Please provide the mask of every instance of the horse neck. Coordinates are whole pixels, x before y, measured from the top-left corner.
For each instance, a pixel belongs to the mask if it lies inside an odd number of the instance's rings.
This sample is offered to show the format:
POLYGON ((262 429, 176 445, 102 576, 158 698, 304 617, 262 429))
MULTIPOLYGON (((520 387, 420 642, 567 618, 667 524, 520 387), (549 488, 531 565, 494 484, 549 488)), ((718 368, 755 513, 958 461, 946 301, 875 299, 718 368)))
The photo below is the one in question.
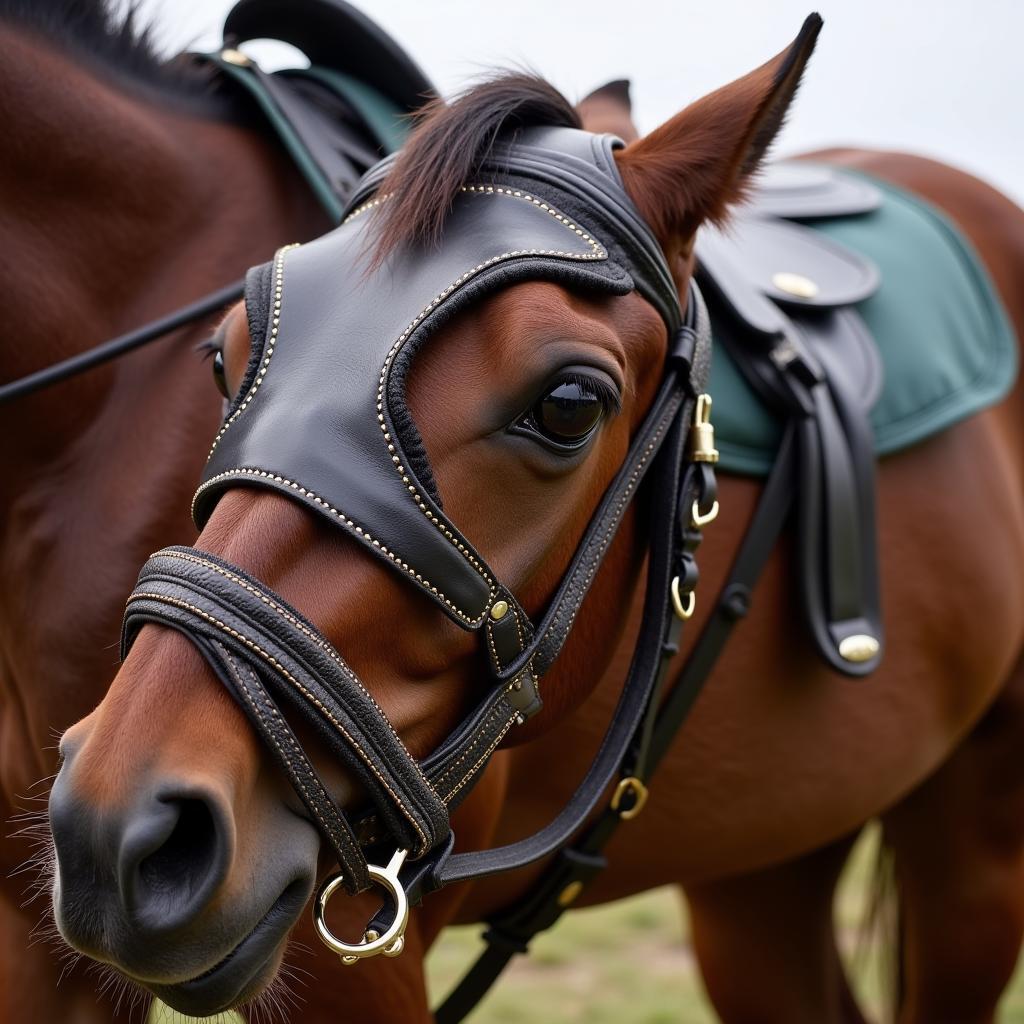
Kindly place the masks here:
MULTIPOLYGON (((0 360, 0 380, 10 380, 100 343, 240 278, 247 266, 270 258, 278 245, 312 236, 326 226, 288 164, 254 132, 136 95, 97 70, 89 70, 28 36, 0 26, 0 116, 6 157, 0 163, 0 273, 4 282, 4 344, 0 360)), ((52 733, 84 714, 99 700, 116 667, 113 655, 122 603, 143 560, 158 545, 192 538, 188 501, 220 415, 220 399, 194 345, 212 329, 209 319, 109 365, 0 408, 0 430, 5 438, 0 509, 0 716, 19 714, 20 722, 0 721, 5 736, 23 736, 27 755, 36 760, 52 733)))

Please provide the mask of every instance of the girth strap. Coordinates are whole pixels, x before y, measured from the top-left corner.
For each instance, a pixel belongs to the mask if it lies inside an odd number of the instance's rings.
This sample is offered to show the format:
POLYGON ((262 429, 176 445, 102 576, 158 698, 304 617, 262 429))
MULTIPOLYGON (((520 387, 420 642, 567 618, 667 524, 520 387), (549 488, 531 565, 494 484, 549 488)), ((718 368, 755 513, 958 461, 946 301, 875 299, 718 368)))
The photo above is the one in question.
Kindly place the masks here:
POLYGON ((397 843, 419 857, 443 841, 449 832, 447 807, 351 669, 307 620, 256 579, 214 556, 188 548, 174 547, 158 552, 146 563, 126 609, 122 646, 124 657, 145 621, 177 628, 193 640, 282 764, 301 798, 332 845, 344 870, 346 888, 353 892, 369 887, 365 863, 345 816, 327 798, 322 786, 308 784, 313 771, 278 708, 279 702, 309 723, 367 792, 397 843))

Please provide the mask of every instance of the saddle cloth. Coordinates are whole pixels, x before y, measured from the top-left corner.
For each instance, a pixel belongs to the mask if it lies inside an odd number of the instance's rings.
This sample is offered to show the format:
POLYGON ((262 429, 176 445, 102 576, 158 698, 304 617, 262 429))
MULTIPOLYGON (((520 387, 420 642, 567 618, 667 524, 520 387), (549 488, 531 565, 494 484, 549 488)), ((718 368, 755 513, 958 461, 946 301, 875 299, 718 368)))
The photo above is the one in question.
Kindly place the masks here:
MULTIPOLYGON (((1001 400, 1012 386, 1017 370, 1017 345, 1010 323, 986 271, 970 243, 943 214, 919 198, 878 179, 843 171, 842 175, 874 186, 880 200, 874 209, 827 217, 803 217, 797 209, 786 216, 875 265, 880 282, 870 295, 853 305, 873 338, 881 364, 880 388, 870 416, 876 454, 886 455, 912 445, 1001 400)), ((711 380, 717 445, 721 455, 720 468, 746 475, 765 475, 771 469, 783 426, 753 391, 724 344, 714 344, 711 380)), ((755 212, 782 188, 770 180, 754 204, 755 212)))

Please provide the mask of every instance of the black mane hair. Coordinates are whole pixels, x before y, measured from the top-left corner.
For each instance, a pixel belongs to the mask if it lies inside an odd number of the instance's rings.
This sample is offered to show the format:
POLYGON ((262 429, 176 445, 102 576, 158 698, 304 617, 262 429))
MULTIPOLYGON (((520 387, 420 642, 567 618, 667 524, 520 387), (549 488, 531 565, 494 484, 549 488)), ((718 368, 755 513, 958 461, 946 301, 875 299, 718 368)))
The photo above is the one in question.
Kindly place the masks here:
POLYGON ((392 193, 394 197, 377 209, 381 231, 375 253, 379 261, 399 245, 415 242, 436 244, 455 196, 488 155, 496 139, 526 125, 581 127, 579 116, 570 102, 547 81, 531 73, 505 71, 475 84, 449 104, 440 99, 430 103, 419 116, 417 127, 400 153, 395 164, 379 191, 381 195, 392 193))
POLYGON ((121 6, 114 0, 0 0, 0 23, 7 23, 39 37, 44 43, 134 86, 140 85, 168 100, 199 101, 226 113, 212 68, 177 56, 166 58, 159 51, 153 39, 154 24, 140 24, 136 1, 121 6))

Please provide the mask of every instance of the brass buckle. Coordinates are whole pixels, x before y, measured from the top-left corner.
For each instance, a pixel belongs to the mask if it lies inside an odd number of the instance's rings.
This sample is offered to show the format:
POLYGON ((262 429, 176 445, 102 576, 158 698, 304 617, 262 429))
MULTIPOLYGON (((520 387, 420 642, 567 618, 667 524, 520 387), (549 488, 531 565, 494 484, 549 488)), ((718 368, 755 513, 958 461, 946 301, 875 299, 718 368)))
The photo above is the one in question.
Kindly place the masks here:
POLYGON ((409 852, 404 849, 398 849, 385 868, 370 864, 367 869, 371 879, 387 891, 395 903, 395 917, 389 928, 381 935, 373 930, 366 931, 362 942, 353 944, 345 942, 333 934, 326 922, 326 905, 341 883, 344 876, 339 872, 329 877, 317 893, 313 909, 314 924, 319 937, 330 949, 337 953, 343 964, 350 966, 361 960, 381 954, 388 957, 397 957, 404 948, 404 933, 409 919, 409 907, 407 897, 398 874, 409 852))
POLYGON ((695 592, 691 590, 687 595, 687 603, 684 607, 680 591, 680 579, 676 575, 671 582, 671 596, 675 613, 683 621, 689 620, 694 614, 696 601, 695 592))
POLYGON ((719 459, 719 453, 715 446, 714 429, 710 419, 712 404, 711 396, 703 392, 697 397, 693 421, 689 434, 689 451, 690 459, 694 462, 717 463, 719 459))
POLYGON ((628 821, 633 819, 641 812, 647 801, 649 793, 647 788, 641 780, 633 776, 627 776, 620 780, 612 797, 610 805, 612 810, 618 812, 621 819, 628 821), (632 794, 634 798, 633 805, 624 810, 618 811, 622 801, 627 794, 632 794))

